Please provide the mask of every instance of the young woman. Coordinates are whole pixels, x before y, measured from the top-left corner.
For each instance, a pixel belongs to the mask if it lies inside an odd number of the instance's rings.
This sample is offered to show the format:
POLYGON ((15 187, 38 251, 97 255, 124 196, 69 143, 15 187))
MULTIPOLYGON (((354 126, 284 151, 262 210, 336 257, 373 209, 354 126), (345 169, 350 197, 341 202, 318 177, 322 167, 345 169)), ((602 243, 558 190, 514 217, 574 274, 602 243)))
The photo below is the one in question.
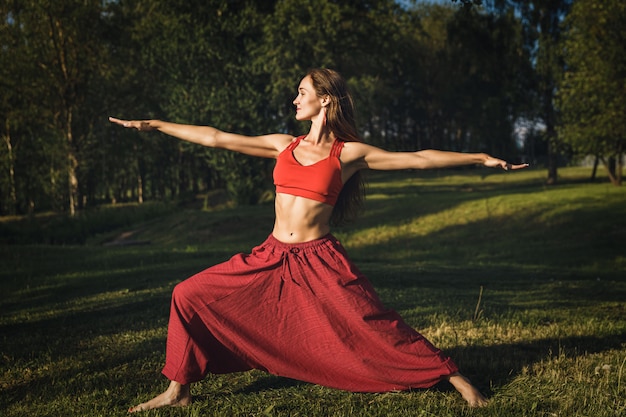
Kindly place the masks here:
POLYGON ((128 410, 133 412, 168 406, 184 406, 191 403, 190 384, 201 380, 209 374, 259 369, 273 374, 354 392, 375 392, 428 387, 447 379, 471 406, 484 406, 488 401, 458 370, 454 362, 403 321, 397 313, 384 307, 367 279, 349 259, 340 242, 330 234, 330 225, 353 215, 363 199, 363 187, 359 171, 364 169, 383 170, 424 169, 476 164, 508 170, 522 168, 527 165, 512 165, 488 155, 425 150, 416 152, 389 152, 361 142, 356 130, 353 104, 344 79, 332 69, 314 69, 302 79, 295 99, 296 119, 312 121, 308 135, 297 137, 285 134, 274 134, 252 137, 224 132, 212 127, 176 124, 157 120, 130 121, 110 118, 110 122, 142 131, 157 130, 174 137, 208 147, 222 148, 249 155, 277 159, 273 177, 276 188, 274 227, 267 240, 247 254, 237 254, 229 260, 199 273, 177 285, 173 292, 163 373, 171 382, 166 391, 152 399, 128 410))

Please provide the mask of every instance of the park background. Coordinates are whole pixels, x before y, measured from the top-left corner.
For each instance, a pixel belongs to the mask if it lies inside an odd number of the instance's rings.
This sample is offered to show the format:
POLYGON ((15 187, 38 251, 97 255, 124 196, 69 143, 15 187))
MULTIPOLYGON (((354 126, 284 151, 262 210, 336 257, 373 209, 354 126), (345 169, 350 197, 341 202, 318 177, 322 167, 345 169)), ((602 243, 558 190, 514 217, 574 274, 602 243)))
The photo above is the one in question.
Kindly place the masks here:
POLYGON ((366 210, 357 222, 335 231, 389 306, 451 355, 493 401, 485 410, 470 411, 444 386, 434 390, 377 395, 344 393, 252 372, 211 378, 196 387, 199 401, 187 410, 154 411, 152 415, 443 415, 616 416, 625 412, 625 277, 626 197, 621 186, 626 124, 626 42, 626 4, 620 1, 501 0, 424 2, 377 0, 238 1, 140 0, 135 1, 9 0, 0 3, 0 116, 0 267, 1 348, 0 407, 3 415, 115 415, 164 389, 160 377, 170 290, 176 282, 238 251, 247 251, 269 233, 272 222, 271 162, 183 143, 161 135, 134 132, 110 126, 107 117, 160 118, 249 134, 273 132, 304 133, 307 126, 295 121, 292 102, 298 82, 310 67, 331 67, 347 78, 357 105, 359 127, 365 141, 392 150, 440 149, 483 152, 532 166, 524 172, 496 173, 479 168, 370 175, 366 210))

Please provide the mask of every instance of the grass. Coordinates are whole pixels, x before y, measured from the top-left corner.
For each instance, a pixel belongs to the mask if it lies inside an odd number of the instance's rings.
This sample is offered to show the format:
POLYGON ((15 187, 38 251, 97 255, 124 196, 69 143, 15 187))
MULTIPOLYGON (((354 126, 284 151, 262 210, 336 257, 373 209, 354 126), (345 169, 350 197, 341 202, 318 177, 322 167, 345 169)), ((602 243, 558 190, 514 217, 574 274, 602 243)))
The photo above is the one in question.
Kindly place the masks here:
MULTIPOLYGON (((453 357, 467 375, 492 399, 485 409, 471 410, 445 383, 429 390, 395 393, 369 394, 349 393, 272 376, 256 371, 209 377, 192 388, 197 401, 188 408, 150 411, 147 416, 573 416, 614 417, 626 414, 626 191, 608 184, 585 182, 589 172, 578 168, 561 169, 561 182, 555 186, 543 186, 545 171, 529 171, 506 174, 485 170, 371 175, 366 213, 353 225, 335 230, 353 259, 370 278, 386 305, 399 311, 405 320, 453 357)), ((155 396, 168 385, 159 372, 163 362, 170 291, 176 282, 239 251, 247 251, 269 234, 273 215, 271 205, 209 211, 186 209, 87 238, 84 246, 0 245, 0 414, 4 416, 125 416, 127 407, 155 396), (143 245, 112 246, 104 244, 124 232, 143 245)))

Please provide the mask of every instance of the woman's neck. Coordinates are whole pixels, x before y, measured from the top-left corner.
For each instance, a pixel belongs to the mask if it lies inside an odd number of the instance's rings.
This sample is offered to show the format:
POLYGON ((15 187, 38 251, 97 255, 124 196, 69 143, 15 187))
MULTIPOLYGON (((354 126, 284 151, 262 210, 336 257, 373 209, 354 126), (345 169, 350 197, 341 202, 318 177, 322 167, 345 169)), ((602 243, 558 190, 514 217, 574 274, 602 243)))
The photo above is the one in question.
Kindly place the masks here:
POLYGON ((318 145, 334 141, 335 140, 335 136, 330 130, 327 126, 322 126, 314 122, 313 122, 309 131, 304 140, 314 145, 318 145))

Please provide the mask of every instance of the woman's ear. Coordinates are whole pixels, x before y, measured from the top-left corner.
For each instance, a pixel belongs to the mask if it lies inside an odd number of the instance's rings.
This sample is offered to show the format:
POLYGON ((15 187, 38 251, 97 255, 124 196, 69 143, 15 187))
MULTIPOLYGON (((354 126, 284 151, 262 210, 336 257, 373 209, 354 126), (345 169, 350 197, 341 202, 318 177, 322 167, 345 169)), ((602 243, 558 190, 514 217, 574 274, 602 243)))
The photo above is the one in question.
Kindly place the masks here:
POLYGON ((330 97, 329 95, 325 95, 322 99, 322 106, 325 107, 329 105, 330 103, 330 97))

